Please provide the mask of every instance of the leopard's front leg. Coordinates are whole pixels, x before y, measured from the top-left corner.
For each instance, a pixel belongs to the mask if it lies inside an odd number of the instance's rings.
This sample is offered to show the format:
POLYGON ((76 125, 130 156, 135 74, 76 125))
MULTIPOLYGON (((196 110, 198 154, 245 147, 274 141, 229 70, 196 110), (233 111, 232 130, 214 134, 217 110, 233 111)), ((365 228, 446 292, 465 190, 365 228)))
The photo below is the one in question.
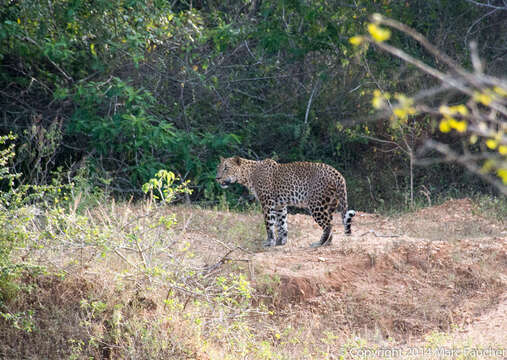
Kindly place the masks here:
POLYGON ((263 205, 263 211, 265 223, 267 234, 267 239, 265 243, 264 242, 264 247, 270 247, 275 246, 275 232, 276 214, 275 210, 272 204, 268 203, 263 205))
POLYGON ((287 208, 285 205, 284 207, 280 209, 275 211, 276 217, 277 236, 276 243, 277 246, 281 245, 285 245, 287 241, 288 230, 287 225, 287 208))

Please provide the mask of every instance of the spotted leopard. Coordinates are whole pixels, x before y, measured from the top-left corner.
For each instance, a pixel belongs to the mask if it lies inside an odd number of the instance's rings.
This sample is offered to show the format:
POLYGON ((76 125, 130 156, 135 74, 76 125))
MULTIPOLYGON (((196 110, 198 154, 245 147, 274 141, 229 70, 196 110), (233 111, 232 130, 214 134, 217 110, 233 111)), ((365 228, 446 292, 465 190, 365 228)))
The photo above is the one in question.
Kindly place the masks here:
POLYGON ((313 247, 328 245, 332 242, 332 220, 334 211, 339 210, 345 230, 345 235, 351 235, 351 220, 355 214, 355 210, 348 210, 347 195, 345 179, 336 169, 323 163, 297 162, 282 164, 270 159, 259 161, 250 160, 238 157, 221 158, 217 170, 216 180, 224 189, 233 183, 238 183, 247 187, 261 203, 267 232, 267 240, 263 246, 285 245, 287 241, 287 206, 293 206, 308 209, 313 218, 323 230, 320 241, 312 244, 313 247), (275 238, 275 226, 277 234, 275 238))

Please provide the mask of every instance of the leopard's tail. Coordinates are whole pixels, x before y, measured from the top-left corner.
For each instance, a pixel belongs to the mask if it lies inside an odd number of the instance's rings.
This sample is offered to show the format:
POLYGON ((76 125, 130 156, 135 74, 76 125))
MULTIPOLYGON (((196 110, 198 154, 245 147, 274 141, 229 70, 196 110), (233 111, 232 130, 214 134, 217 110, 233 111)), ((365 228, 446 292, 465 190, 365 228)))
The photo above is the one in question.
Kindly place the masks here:
POLYGON ((351 231, 352 217, 356 216, 355 215, 355 211, 353 210, 348 210, 345 213, 344 217, 343 215, 343 222, 345 229, 345 235, 351 235, 351 231))
POLYGON ((357 213, 353 210, 349 210, 348 208, 347 193, 345 183, 342 188, 343 190, 339 200, 339 209, 341 213, 342 219, 342 221, 344 225, 344 230, 345 235, 351 235, 352 231, 351 232, 352 219, 355 215, 357 213))

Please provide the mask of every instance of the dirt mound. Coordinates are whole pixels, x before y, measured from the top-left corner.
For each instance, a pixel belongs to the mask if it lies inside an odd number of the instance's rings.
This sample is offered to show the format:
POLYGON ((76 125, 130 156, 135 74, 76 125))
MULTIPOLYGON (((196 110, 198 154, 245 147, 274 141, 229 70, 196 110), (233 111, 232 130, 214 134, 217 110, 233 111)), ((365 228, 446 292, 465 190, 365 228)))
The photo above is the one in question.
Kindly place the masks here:
POLYGON ((260 292, 267 295, 269 305, 282 312, 297 309, 299 321, 306 322, 311 315, 316 332, 332 329, 348 334, 362 332, 379 334, 384 338, 408 339, 412 336, 418 337, 433 330, 449 331, 452 326, 467 327, 477 318, 497 308, 506 288, 507 258, 507 240, 498 224, 492 230, 488 220, 474 214, 472 202, 466 199, 449 201, 441 205, 420 210, 412 214, 392 219, 373 214, 359 213, 354 222, 354 236, 346 238, 340 235, 341 228, 336 222, 334 243, 329 247, 309 249, 307 244, 320 237, 320 230, 309 216, 299 215, 289 217, 289 230, 296 233, 297 238, 289 239, 288 246, 258 253, 252 258, 255 269, 253 278, 260 292), (480 225, 482 232, 478 230, 471 235, 465 225, 471 222, 480 225), (416 233, 432 235, 422 240, 416 233), (457 229, 464 229, 468 236, 461 236, 457 229))

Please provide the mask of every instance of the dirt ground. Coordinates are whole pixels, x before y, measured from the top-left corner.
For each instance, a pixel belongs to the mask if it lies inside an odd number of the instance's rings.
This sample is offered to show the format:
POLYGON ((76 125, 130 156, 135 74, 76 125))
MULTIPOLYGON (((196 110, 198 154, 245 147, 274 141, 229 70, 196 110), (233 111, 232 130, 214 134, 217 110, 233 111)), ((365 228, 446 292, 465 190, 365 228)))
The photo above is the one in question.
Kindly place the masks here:
MULTIPOLYGON (((275 321, 307 327, 307 337, 320 338, 325 332, 348 338, 354 334, 377 343, 388 341, 407 344, 417 344, 436 332, 448 334, 441 345, 465 344, 471 341, 475 344, 506 347, 507 338, 507 230, 503 222, 477 215, 473 203, 467 199, 448 201, 441 205, 427 208, 406 215, 389 217, 359 212, 353 220, 353 235, 345 238, 338 214, 334 220, 334 238, 331 246, 314 249, 309 248, 309 244, 319 240, 322 231, 309 215, 288 215, 289 239, 285 246, 262 250, 259 244, 253 253, 237 250, 227 257, 234 261, 247 261, 250 278, 268 306, 275 310, 275 321)), ((259 215, 235 215, 235 220, 249 227, 263 227, 259 215)), ((260 235, 250 241, 262 242, 260 235)), ((196 238, 189 228, 188 238, 196 238)), ((208 245, 210 239, 203 239, 208 245)))

